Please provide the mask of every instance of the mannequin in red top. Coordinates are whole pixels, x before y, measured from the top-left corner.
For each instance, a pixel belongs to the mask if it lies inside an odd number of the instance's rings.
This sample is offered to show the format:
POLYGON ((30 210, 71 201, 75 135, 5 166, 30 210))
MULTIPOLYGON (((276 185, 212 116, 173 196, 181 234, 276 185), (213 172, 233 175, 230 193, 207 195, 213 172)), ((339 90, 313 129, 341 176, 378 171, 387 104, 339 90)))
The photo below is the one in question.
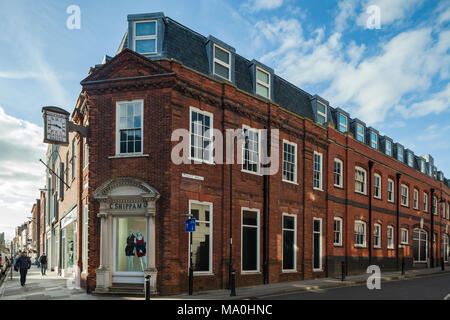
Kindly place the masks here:
POLYGON ((144 240, 144 238, 141 233, 140 230, 137 230, 136 235, 135 242, 136 250, 136 254, 138 257, 140 261, 142 270, 143 272, 146 268, 146 243, 144 240))

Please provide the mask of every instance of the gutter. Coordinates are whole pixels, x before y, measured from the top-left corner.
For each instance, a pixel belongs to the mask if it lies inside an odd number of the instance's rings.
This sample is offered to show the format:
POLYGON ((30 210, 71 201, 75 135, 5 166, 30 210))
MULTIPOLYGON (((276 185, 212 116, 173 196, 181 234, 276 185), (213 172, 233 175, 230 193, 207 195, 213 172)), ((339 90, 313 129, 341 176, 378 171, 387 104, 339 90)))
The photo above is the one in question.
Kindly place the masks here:
POLYGON ((396 252, 396 258, 397 270, 401 269, 400 268, 399 251, 399 246, 400 240, 399 242, 400 230, 399 218, 400 214, 400 182, 401 174, 397 172, 396 177, 396 192, 397 196, 396 207, 396 252))

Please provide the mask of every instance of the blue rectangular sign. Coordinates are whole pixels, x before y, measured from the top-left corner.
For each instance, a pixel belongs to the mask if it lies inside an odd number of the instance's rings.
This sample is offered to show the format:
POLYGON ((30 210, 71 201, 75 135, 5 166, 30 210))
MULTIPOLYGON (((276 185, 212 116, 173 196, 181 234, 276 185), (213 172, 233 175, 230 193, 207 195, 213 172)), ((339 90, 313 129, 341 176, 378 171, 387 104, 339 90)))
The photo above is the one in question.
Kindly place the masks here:
POLYGON ((186 220, 186 224, 185 226, 186 232, 195 232, 196 223, 196 219, 192 218, 194 219, 188 219, 186 220))

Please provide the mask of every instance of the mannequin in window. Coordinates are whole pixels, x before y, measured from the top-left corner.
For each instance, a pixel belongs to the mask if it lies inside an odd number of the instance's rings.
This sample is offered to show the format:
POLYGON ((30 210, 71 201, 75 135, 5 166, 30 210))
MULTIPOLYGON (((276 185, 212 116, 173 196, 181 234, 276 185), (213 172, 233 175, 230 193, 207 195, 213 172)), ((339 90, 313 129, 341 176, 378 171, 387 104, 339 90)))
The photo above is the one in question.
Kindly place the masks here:
POLYGON ((129 230, 129 235, 127 238, 127 244, 125 248, 125 253, 128 259, 128 271, 133 271, 133 258, 135 255, 134 250, 135 248, 136 238, 134 235, 132 230, 129 230))
POLYGON ((144 240, 144 238, 141 233, 139 229, 138 231, 137 229, 135 242, 136 244, 136 253, 140 261, 142 270, 143 272, 146 268, 146 258, 145 260, 146 252, 146 243, 144 240))

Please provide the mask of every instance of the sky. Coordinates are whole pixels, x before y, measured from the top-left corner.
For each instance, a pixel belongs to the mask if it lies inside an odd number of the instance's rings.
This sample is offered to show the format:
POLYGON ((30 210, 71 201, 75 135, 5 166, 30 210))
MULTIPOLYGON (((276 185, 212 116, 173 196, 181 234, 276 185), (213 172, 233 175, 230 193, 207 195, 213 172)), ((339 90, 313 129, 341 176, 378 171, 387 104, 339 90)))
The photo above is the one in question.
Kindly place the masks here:
POLYGON ((310 93, 319 95, 329 101, 331 106, 341 108, 403 145, 419 155, 430 154, 434 157, 436 166, 450 179, 450 0, 320 0, 212 0, 176 1, 60 0, 48 1, 0 0, 0 232, 5 232, 8 240, 14 236, 15 227, 26 221, 39 194, 39 189, 45 186, 44 167, 38 160, 44 157, 46 146, 43 142, 42 106, 55 105, 72 112, 81 89, 80 81, 87 76, 90 67, 100 63, 104 55, 115 55, 127 27, 127 14, 161 12, 184 25, 206 36, 210 34, 234 47, 238 53, 250 60, 255 59, 274 69, 275 73, 310 93), (72 21, 72 4, 80 8, 80 26, 75 29, 67 28, 67 21, 72 21))

